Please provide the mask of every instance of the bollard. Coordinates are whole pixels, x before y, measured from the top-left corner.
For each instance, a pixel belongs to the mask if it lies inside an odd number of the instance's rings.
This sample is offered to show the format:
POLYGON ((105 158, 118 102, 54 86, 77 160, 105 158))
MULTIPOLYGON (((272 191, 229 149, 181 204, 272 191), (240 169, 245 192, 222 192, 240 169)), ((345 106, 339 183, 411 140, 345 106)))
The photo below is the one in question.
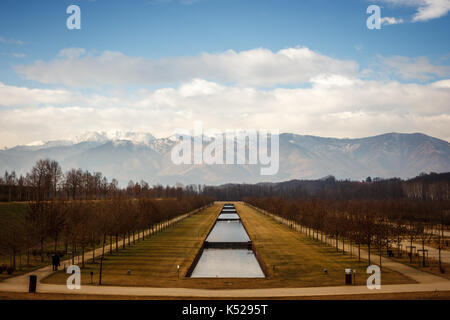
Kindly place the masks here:
POLYGON ((351 285, 352 283, 352 270, 350 269, 345 269, 345 284, 347 285, 351 285))
POLYGON ((29 278, 29 293, 36 293, 37 280, 37 276, 35 275, 30 275, 29 278))
POLYGON ((93 284, 93 274, 94 274, 91 270, 90 274, 91 280, 91 284, 93 284))

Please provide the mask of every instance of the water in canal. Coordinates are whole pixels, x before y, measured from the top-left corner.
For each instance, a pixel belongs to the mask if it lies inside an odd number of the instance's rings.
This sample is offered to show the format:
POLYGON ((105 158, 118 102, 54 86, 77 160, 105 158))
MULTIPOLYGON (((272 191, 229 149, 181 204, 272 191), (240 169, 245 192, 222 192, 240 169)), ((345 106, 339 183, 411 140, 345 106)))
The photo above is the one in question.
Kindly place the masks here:
POLYGON ((229 210, 223 209, 217 219, 216 223, 205 241, 205 246, 197 263, 194 268, 190 277, 197 278, 264 278, 265 276, 257 259, 253 250, 249 249, 250 238, 242 224, 240 217, 235 210, 229 210))
POLYGON ((240 218, 238 214, 234 213, 222 213, 218 216, 218 220, 239 220, 240 218))
POLYGON ((246 242, 251 241, 247 234, 240 220, 225 221, 217 220, 216 224, 209 235, 206 240, 208 242, 246 242))
POLYGON ((204 249, 203 253, 194 270, 191 277, 196 278, 209 278, 213 277, 228 278, 263 278, 265 277, 257 260, 252 250, 244 249, 212 249, 204 249))

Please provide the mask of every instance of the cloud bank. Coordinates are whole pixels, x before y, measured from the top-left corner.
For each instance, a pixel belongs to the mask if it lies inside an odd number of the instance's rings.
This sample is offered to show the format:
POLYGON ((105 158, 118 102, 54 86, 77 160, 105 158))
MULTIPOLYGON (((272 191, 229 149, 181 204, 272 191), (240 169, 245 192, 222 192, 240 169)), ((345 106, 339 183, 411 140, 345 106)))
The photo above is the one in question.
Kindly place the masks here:
POLYGON ((450 86, 447 80, 429 84, 403 84, 395 81, 384 83, 344 77, 339 75, 322 75, 315 78, 311 87, 290 89, 280 88, 265 90, 248 87, 227 86, 200 79, 194 79, 175 88, 164 88, 156 90, 141 90, 127 96, 112 96, 84 95, 62 91, 28 89, 9 86, 0 90, 0 105, 6 106, 23 104, 22 107, 0 109, 0 145, 9 146, 28 143, 32 141, 69 138, 87 131, 130 131, 149 132, 159 137, 169 136, 177 128, 192 129, 194 121, 203 121, 205 128, 228 129, 254 128, 279 129, 283 132, 338 137, 359 137, 394 131, 403 132, 422 132, 445 139, 450 141, 450 117, 448 105, 450 98, 450 86), (7 99, 11 92, 15 92, 16 97, 7 99), (36 101, 36 105, 25 101, 36 101))
POLYGON ((219 130, 248 128, 261 129, 277 129, 284 132, 336 137, 360 137, 395 131, 402 132, 421 132, 450 141, 450 71, 450 67, 437 65, 423 57, 412 58, 399 56, 379 57, 377 70, 361 70, 357 62, 337 59, 303 47, 295 47, 274 52, 260 48, 238 52, 204 53, 197 56, 160 59, 129 57, 122 53, 107 51, 94 56, 82 48, 63 49, 54 60, 17 66, 17 71, 27 79, 58 85, 60 89, 41 89, 0 84, 0 146, 12 146, 38 140, 50 140, 73 137, 88 131, 128 131, 149 132, 158 137, 170 136, 176 128, 192 129, 194 121, 203 121, 205 128, 214 128, 219 130), (102 90, 92 90, 92 85, 101 86, 102 90), (120 86, 139 85, 125 90, 120 86), (155 85, 156 89, 150 89, 149 85, 155 85), (402 83, 401 79, 412 83, 402 83))
POLYGON ((31 65, 16 65, 16 71, 26 79, 51 84, 55 83, 70 86, 83 87, 113 85, 131 85, 178 84, 196 78, 200 78, 223 83, 232 83, 241 85, 264 86, 299 84, 307 82, 313 77, 326 72, 347 75, 354 75, 359 71, 357 62, 335 59, 303 47, 285 49, 275 52, 261 48, 238 52, 232 50, 215 54, 205 53, 190 57, 179 57, 160 59, 150 59, 128 56, 120 52, 106 51, 96 56, 86 54, 85 49, 71 48, 62 50, 55 60, 48 62, 38 61, 31 65))

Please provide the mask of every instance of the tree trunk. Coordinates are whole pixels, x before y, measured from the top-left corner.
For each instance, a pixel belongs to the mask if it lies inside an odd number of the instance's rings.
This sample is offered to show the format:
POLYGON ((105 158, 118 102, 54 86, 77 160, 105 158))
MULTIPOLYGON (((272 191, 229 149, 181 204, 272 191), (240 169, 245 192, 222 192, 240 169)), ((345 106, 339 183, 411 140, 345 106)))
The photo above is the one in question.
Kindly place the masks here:
POLYGON ((360 248, 361 250, 360 246, 360 242, 358 242, 358 260, 360 263, 361 259, 360 260, 361 256, 360 248))
POLYGON ((44 254, 43 250, 44 252, 43 245, 44 240, 42 237, 40 240, 40 248, 41 258, 41 262, 44 262, 44 254))
POLYGON ((12 266, 13 270, 16 270, 16 250, 17 249, 13 248, 12 253, 12 266))
POLYGON ((75 257, 74 244, 72 241, 72 246, 71 255, 72 265, 76 264, 75 263, 74 261, 75 257))
POLYGON ((412 245, 413 241, 412 237, 410 237, 410 263, 412 263, 412 245))
POLYGON ((54 240, 54 254, 56 254, 57 250, 58 235, 56 233, 54 240))
POLYGON ((441 254, 441 250, 442 242, 444 238, 444 234, 443 223, 441 223, 441 232, 439 238, 439 267, 441 272, 442 270, 442 265, 441 254))
POLYGON ((103 265, 104 253, 106 238, 106 233, 104 233, 102 249, 102 254, 100 263, 99 280, 99 285, 103 284, 102 283, 102 271, 103 265))
POLYGON ((423 255, 422 262, 422 266, 425 267, 426 265, 425 255, 425 251, 424 246, 425 240, 423 237, 422 242, 422 257, 423 255))
POLYGON ((82 268, 85 268, 85 247, 83 244, 82 249, 82 268))
POLYGON ((381 270, 382 264, 382 247, 380 244, 379 249, 379 266, 381 270))

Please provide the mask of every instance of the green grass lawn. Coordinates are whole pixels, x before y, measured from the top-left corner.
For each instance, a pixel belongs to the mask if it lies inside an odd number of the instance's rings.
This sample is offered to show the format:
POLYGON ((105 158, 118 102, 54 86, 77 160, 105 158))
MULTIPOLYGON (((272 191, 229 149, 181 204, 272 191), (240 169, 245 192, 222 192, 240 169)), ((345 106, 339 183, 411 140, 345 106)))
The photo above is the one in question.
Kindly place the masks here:
MULTIPOLYGON (((259 254, 267 267, 269 277, 265 279, 219 278, 188 278, 184 277, 223 204, 217 203, 215 205, 182 221, 157 235, 135 244, 111 256, 107 255, 104 262, 103 285, 205 288, 213 289, 225 288, 229 289, 250 288, 329 286, 344 285, 344 268, 357 269, 357 285, 366 284, 366 263, 335 251, 333 247, 327 246, 304 236, 240 203, 235 204, 259 254), (180 278, 178 280, 177 265, 180 265, 180 278), (323 268, 328 269, 328 274, 324 274, 323 268), (127 270, 131 270, 131 274, 127 276, 127 270)), ((382 275, 382 284, 414 283, 412 280, 396 272, 383 268, 382 275)), ((96 264, 88 264, 82 271, 82 284, 90 284, 90 271, 94 272, 94 284, 98 284, 99 259, 96 264)), ((58 272, 45 279, 45 283, 65 283, 67 278, 66 273, 58 272)))

